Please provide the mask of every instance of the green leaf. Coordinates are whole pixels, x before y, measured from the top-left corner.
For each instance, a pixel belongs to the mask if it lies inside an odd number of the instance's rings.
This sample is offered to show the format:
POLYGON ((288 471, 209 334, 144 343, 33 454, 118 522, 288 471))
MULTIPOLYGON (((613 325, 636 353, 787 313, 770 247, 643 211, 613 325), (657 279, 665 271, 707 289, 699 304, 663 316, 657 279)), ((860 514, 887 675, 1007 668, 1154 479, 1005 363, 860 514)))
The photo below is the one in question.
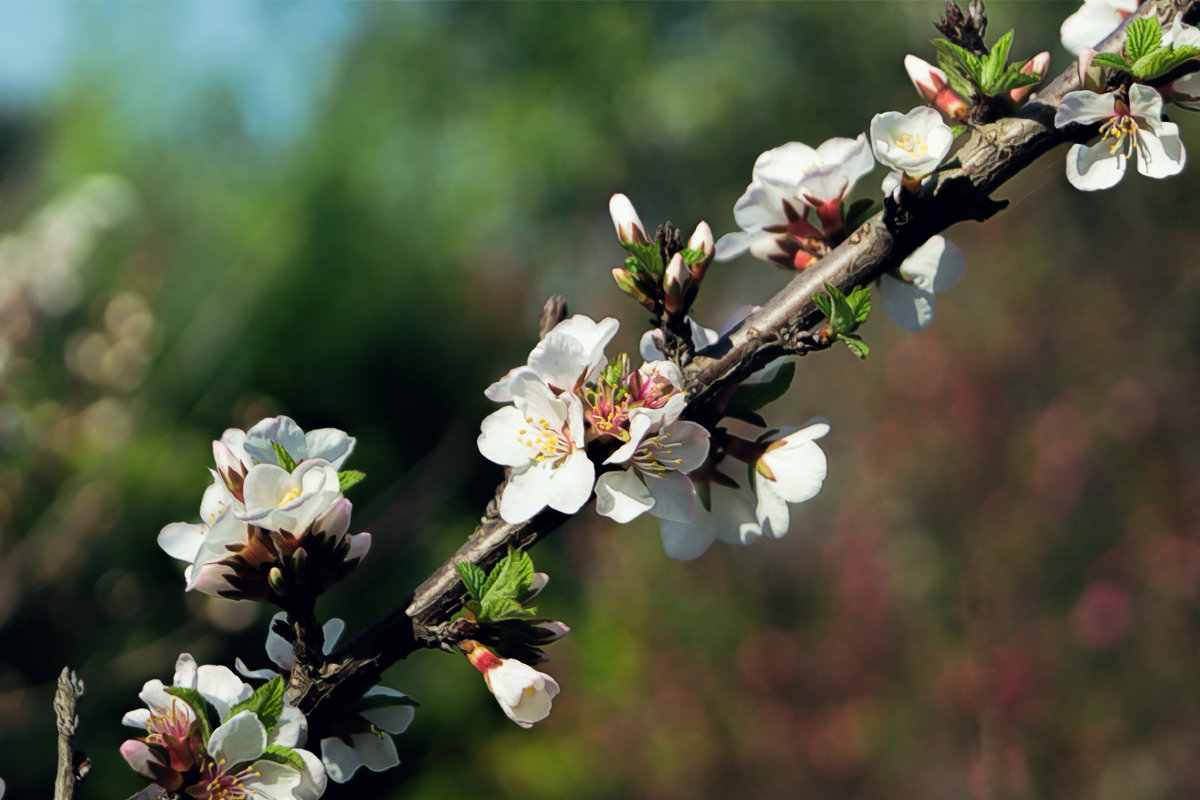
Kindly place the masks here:
POLYGON ((481 601, 484 607, 484 613, 486 617, 489 602, 499 598, 515 598, 523 594, 527 590, 534 573, 532 560, 525 551, 510 548, 505 557, 496 565, 488 576, 481 601))
POLYGON ((814 295, 813 300, 817 306, 827 318, 832 316, 833 310, 832 301, 825 295, 814 295))
POLYGON ((846 230, 851 231, 858 228, 877 212, 883 205, 870 198, 862 198, 851 204, 844 212, 843 217, 846 230))
POLYGON ((858 326, 855 313, 846 296, 832 284, 826 282, 825 287, 832 301, 833 313, 828 315, 832 325, 833 333, 853 332, 858 326))
POLYGON ((853 290, 847 299, 858 325, 865 323, 868 318, 871 308, 871 294, 870 289, 866 286, 860 286, 853 290))
POLYGON ((489 596, 483 605, 481 618, 490 621, 498 621, 508 619, 532 618, 534 614, 533 610, 526 609, 516 600, 512 597, 502 596, 489 596))
POLYGON ((486 591, 487 576, 482 569, 472 563, 463 561, 455 564, 459 576, 471 597, 477 601, 481 601, 486 591))
POLYGON ((1013 30, 1010 30, 997 41, 988 55, 984 57, 979 83, 985 94, 992 95, 999 93, 994 87, 999 79, 1004 73, 1013 37, 1013 30))
POLYGON ((997 77, 984 91, 990 96, 995 96, 1023 86, 1035 85, 1041 81, 1041 77, 1036 74, 1025 74, 1015 70, 1010 70, 997 77))
POLYGON ((981 59, 973 53, 945 39, 938 38, 932 42, 936 49, 947 56, 951 64, 955 65, 978 86, 981 82, 983 67, 981 59))
POLYGON ((857 334, 838 334, 838 339, 846 344, 856 357, 860 359, 865 359, 869 353, 869 348, 857 334))
POLYGON ((951 125, 950 128, 953 138, 956 139, 968 130, 968 126, 964 124, 951 125))
POLYGON ((795 373, 795 365, 789 362, 784 364, 773 378, 766 383, 748 384, 743 384, 737 388, 728 404, 725 412, 726 416, 737 416, 737 413, 757 411, 766 405, 782 396, 788 389, 795 373))
POLYGON ((1110 53, 1097 53, 1093 59, 1092 64, 1098 66, 1114 68, 1128 73, 1132 71, 1131 63, 1122 55, 1110 53))
POLYGON ((1127 26, 1124 51, 1129 61, 1135 63, 1140 59, 1159 49, 1162 39, 1162 32, 1160 24, 1156 18, 1152 16, 1136 19, 1127 26))
POLYGON ((279 465, 286 471, 290 473, 296 469, 296 462, 283 446, 280 443, 272 441, 271 443, 274 450, 279 461, 279 465))
POLYGON ((1186 62, 1200 56, 1200 49, 1192 46, 1184 46, 1177 48, 1162 48, 1139 59, 1132 65, 1132 70, 1135 76, 1141 80, 1151 80, 1167 73, 1186 62))
POLYGON ((277 744, 270 744, 258 758, 291 767, 303 771, 305 767, 303 759, 293 749, 277 744))
POLYGON ((273 729, 283 708, 284 689, 282 676, 276 675, 264 684, 258 687, 251 697, 233 706, 229 713, 229 717, 241 712, 249 710, 255 714, 269 733, 273 729))
POLYGON ((362 481, 367 475, 359 470, 346 470, 338 472, 339 487, 340 491, 344 492, 351 487, 362 481))
POLYGON ((169 686, 164 689, 169 694, 178 698, 187 704, 193 712, 198 724, 201 741, 207 743, 213 731, 220 723, 219 715, 214 707, 196 690, 175 686, 169 686))
POLYGON ((632 259, 626 259, 626 267, 636 274, 640 272, 647 272, 655 276, 661 276, 665 270, 665 266, 662 261, 661 252, 657 243, 640 244, 629 242, 621 244, 624 249, 631 254, 632 259))

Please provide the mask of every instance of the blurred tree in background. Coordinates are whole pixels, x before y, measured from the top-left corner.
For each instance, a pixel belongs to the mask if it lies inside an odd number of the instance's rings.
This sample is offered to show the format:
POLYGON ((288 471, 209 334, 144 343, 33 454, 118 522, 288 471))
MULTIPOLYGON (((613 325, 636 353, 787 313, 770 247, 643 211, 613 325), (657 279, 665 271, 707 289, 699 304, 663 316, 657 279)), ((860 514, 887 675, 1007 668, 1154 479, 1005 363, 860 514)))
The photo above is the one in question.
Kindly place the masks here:
MULTIPOLYGON (((475 451, 478 423, 491 409, 481 390, 528 353, 543 298, 563 293, 574 312, 622 319, 618 349, 634 350, 643 319, 613 288, 608 270, 622 260, 605 209, 612 191, 628 193, 646 221, 734 230, 732 210, 759 152, 783 143, 859 134, 875 112, 918 105, 901 65, 905 52, 927 56, 941 2, 787 4, 8 4, 0 42, 0 337, 0 771, 13 798, 45 795, 53 769, 52 681, 68 663, 88 682, 79 744, 95 766, 79 797, 126 797, 142 786, 119 758, 120 719, 147 678, 168 676, 181 650, 204 662, 265 664, 263 609, 183 593, 180 569, 154 543, 164 523, 194 517, 215 436, 277 412, 358 436, 355 526, 375 535, 370 557, 318 610, 360 627, 397 602, 464 539, 502 476, 475 451)), ((1200 570, 1200 273, 1195 272, 1194 174, 1087 195, 1069 189, 1053 156, 1005 187, 1013 207, 987 223, 952 229, 970 267, 928 331, 907 335, 880 315, 865 330, 873 356, 862 364, 840 351, 806 360, 776 422, 829 416, 830 478, 785 539, 738 550, 719 546, 690 564, 665 559, 652 520, 619 527, 586 511, 537 550, 537 564, 554 576, 542 604, 574 627, 549 664, 564 690, 550 719, 527 732, 508 723, 467 664, 431 653, 394 666, 385 681, 423 702, 400 746, 402 766, 329 791, 326 797, 900 797, 1188 798, 1200 794, 1197 593, 1200 570)), ((711 327, 738 305, 765 300, 788 276, 747 258, 712 268, 697 313, 711 327)), ((1052 50, 1054 74, 1070 65, 1057 29, 1075 3, 989 3, 993 32, 1017 27, 1015 54, 1052 50)), ((1197 146, 1196 124, 1183 119, 1184 140, 1197 146)))

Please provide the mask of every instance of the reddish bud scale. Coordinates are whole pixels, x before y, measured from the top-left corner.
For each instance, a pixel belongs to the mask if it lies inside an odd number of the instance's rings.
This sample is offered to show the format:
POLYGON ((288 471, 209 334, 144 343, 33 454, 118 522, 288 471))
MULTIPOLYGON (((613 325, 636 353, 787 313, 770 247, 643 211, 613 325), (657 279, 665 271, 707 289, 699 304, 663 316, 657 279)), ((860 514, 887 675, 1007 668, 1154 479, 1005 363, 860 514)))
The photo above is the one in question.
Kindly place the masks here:
POLYGON ((458 646, 466 655, 471 664, 482 673, 486 674, 488 670, 501 666, 502 660, 485 647, 474 640, 469 639, 459 642, 458 646))

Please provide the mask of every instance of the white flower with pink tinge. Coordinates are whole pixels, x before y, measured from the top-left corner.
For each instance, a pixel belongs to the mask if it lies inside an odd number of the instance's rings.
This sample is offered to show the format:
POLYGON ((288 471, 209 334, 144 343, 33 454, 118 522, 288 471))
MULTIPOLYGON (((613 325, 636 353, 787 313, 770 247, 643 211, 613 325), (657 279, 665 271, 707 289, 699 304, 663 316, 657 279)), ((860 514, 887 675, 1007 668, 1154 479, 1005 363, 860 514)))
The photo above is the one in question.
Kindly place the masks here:
POLYGON ((539 376, 521 373, 508 384, 515 405, 503 407, 483 420, 477 444, 481 453, 491 461, 513 468, 501 496, 500 515, 507 522, 514 524, 526 521, 547 506, 567 514, 577 512, 590 497, 595 479, 595 469, 584 449, 584 425, 582 404, 577 396, 567 393, 556 397, 539 376))
POLYGON ((525 729, 549 717, 553 700, 558 694, 561 688, 551 676, 541 672, 516 659, 500 658, 478 643, 468 640, 459 644, 467 651, 468 660, 484 675, 487 686, 506 715, 514 722, 525 729))
POLYGON ((607 363, 603 350, 618 330, 619 324, 615 318, 605 318, 597 322, 584 315, 574 315, 555 326, 531 351, 525 366, 515 368, 486 389, 484 395, 495 402, 511 402, 513 398, 511 384, 521 376, 533 375, 542 380, 555 394, 572 391, 595 378, 607 363))
POLYGON ((773 538, 780 538, 789 530, 789 504, 803 503, 819 494, 827 473, 827 458, 815 440, 824 437, 830 430, 829 422, 821 418, 815 418, 801 428, 790 428, 773 432, 765 439, 766 449, 755 465, 754 483, 757 500, 756 517, 764 535, 773 538))
POLYGON ((1135 163, 1139 172, 1147 177, 1162 178, 1178 174, 1186 164, 1186 154, 1175 123, 1162 121, 1162 97, 1154 88, 1140 84, 1129 86, 1127 105, 1110 92, 1099 94, 1087 90, 1068 93, 1060 103, 1055 118, 1055 126, 1061 128, 1071 124, 1101 124, 1101 140, 1091 145, 1075 144, 1067 152, 1066 177, 1075 188, 1088 191, 1110 188, 1122 179, 1129 158, 1136 155, 1135 163))

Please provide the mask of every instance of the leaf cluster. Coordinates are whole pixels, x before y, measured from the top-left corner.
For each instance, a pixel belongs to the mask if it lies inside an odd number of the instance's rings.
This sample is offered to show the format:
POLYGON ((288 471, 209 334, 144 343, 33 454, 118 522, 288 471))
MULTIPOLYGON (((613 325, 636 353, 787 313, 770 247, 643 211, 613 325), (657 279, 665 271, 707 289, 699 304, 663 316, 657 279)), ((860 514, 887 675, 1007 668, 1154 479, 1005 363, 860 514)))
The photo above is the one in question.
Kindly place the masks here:
POLYGON ((1188 45, 1163 44, 1162 28, 1157 18, 1152 16, 1136 19, 1126 29, 1126 38, 1122 53, 1096 53, 1091 64, 1115 69, 1132 76, 1137 81, 1149 81, 1164 75, 1185 63, 1200 56, 1200 48, 1188 45))
POLYGON ((1014 33, 1011 29, 997 41, 988 54, 978 54, 941 37, 932 41, 937 50, 939 66, 946 74, 950 87, 963 98, 999 96, 1013 89, 1038 84, 1042 78, 1041 74, 1021 72, 1027 61, 1007 63, 1014 33))
POLYGON ((536 609, 525 608, 522 601, 529 592, 534 573, 533 562, 527 552, 510 548, 506 556, 487 574, 475 564, 468 562, 458 562, 455 567, 470 597, 465 606, 478 622, 498 622, 506 620, 521 620, 533 618, 536 609))
POLYGON ((836 287, 827 282, 826 287, 827 294, 814 296, 813 300, 829 320, 827 331, 829 336, 846 344, 859 359, 866 358, 869 353, 869 347, 855 331, 868 319, 871 308, 870 291, 866 286, 857 287, 847 296, 836 287))

